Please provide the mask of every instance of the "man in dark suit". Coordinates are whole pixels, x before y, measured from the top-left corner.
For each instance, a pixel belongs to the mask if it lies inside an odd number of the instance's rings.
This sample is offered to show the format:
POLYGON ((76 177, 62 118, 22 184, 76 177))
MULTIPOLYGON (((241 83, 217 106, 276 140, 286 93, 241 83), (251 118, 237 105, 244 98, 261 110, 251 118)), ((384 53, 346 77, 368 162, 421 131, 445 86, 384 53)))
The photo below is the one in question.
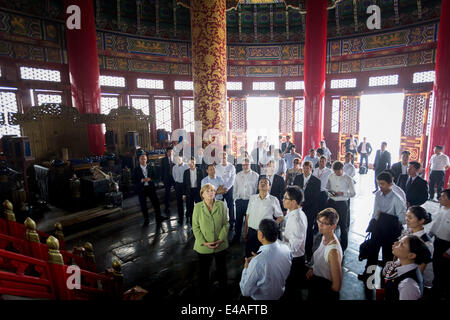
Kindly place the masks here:
MULTIPOLYGON (((350 136, 350 138, 346 139, 345 143, 345 147, 346 153, 351 152, 353 155, 353 160, 355 157, 356 152, 357 154, 357 145, 358 147, 357 141, 354 137, 352 133, 350 136)), ((353 163, 354 159, 353 161, 352 159, 352 165, 353 163)))
POLYGON ((265 149, 265 140, 260 139, 262 140, 258 140, 256 149, 252 150, 251 155, 253 162, 251 165, 251 169, 256 172, 256 173, 261 174, 261 169, 266 163, 267 153, 265 149))
POLYGON ((398 185, 406 192, 407 207, 415 205, 421 205, 425 203, 428 199, 428 182, 419 176, 418 177, 418 173, 421 167, 419 162, 414 161, 410 161, 408 167, 408 178, 405 183, 398 185))
POLYGON ((139 161, 139 165, 134 168, 132 172, 132 180, 136 187, 137 192, 142 213, 144 217, 144 226, 149 225, 149 217, 147 203, 147 197, 149 197, 155 212, 155 219, 158 225, 159 224, 168 218, 161 215, 159 200, 156 193, 156 189, 153 180, 155 176, 155 172, 153 171, 153 167, 147 164, 147 156, 143 150, 138 150, 137 154, 139 161))
POLYGON ((300 187, 304 193, 304 200, 302 204, 302 209, 305 213, 308 222, 306 238, 305 249, 305 254, 308 261, 312 258, 313 236, 313 227, 316 223, 316 219, 319 207, 318 208, 321 185, 321 181, 316 177, 312 175, 312 162, 306 160, 303 164, 303 173, 296 176, 294 180, 294 184, 300 187))
POLYGON ((382 142, 380 150, 377 150, 374 162, 374 169, 375 173, 374 177, 375 183, 375 190, 372 192, 375 193, 378 189, 377 178, 378 174, 379 174, 386 169, 390 169, 391 163, 391 157, 390 153, 386 150, 387 144, 387 142, 382 142))
POLYGON ((286 187, 286 183, 284 179, 280 176, 274 173, 275 171, 275 160, 271 159, 267 164, 267 177, 270 179, 271 183, 270 195, 274 196, 279 200, 281 209, 285 210, 282 203, 283 203, 283 199, 286 187))
POLYGON ((363 137, 363 140, 359 145, 357 149, 357 150, 360 155, 360 166, 358 167, 362 167, 363 160, 365 159, 366 167, 368 170, 368 158, 370 155, 372 151, 372 148, 370 143, 368 142, 366 142, 366 137, 363 137))
MULTIPOLYGON (((293 144, 290 140, 291 137, 288 134, 286 137, 286 142, 283 142, 281 145, 281 152, 283 153, 286 149, 290 148, 293 144)), ((287 153, 290 151, 288 150, 286 153, 287 153)))
POLYGON ((166 152, 166 156, 162 160, 162 179, 164 184, 165 192, 164 200, 165 206, 165 212, 168 216, 170 213, 170 193, 172 186, 175 190, 175 182, 172 173, 172 169, 175 164, 173 160, 173 147, 169 145, 166 152))
POLYGON ((406 150, 401 153, 401 161, 398 162, 393 164, 391 168, 392 171, 395 184, 399 185, 400 182, 403 183, 402 181, 406 182, 406 180, 408 177, 408 165, 410 156, 410 152, 406 150))
POLYGON ((188 164, 189 164, 189 169, 185 171, 183 177, 184 195, 183 197, 186 201, 186 217, 187 223, 192 224, 192 215, 194 207, 194 204, 202 201, 200 196, 201 182, 204 177, 203 171, 199 168, 196 167, 195 159, 196 158, 192 157, 188 164))

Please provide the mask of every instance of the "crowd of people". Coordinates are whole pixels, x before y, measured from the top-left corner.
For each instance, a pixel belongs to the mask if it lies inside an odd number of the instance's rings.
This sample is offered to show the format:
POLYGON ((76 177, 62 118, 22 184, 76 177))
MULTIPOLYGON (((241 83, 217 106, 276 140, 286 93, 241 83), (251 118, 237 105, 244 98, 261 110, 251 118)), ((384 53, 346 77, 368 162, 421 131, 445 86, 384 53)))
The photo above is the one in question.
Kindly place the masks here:
MULTIPOLYGON (((207 164, 200 153, 188 160, 175 154, 172 147, 168 147, 166 156, 162 161, 162 175, 165 191, 164 203, 166 216, 162 215, 153 180, 154 168, 148 164, 144 150, 138 150, 139 163, 132 175, 137 188, 145 225, 149 223, 146 197, 149 197, 154 208, 156 221, 159 225, 170 212, 169 198, 172 186, 175 190, 179 224, 186 222, 191 225, 195 240, 194 249, 198 255, 201 294, 208 297, 211 287, 209 272, 214 259, 220 290, 226 293, 227 287, 226 255, 229 247, 242 245, 244 262, 240 285, 242 295, 257 300, 299 300, 307 294, 308 299, 338 299, 342 283, 342 262, 347 248, 350 223, 350 199, 355 196, 355 174, 354 158, 357 153, 361 158, 359 174, 364 174, 368 168, 368 157, 373 149, 364 137, 360 145, 352 135, 345 143, 345 161, 331 161, 332 154, 323 141, 303 157, 296 150, 288 135, 278 149, 274 145, 268 146, 264 139, 259 139, 251 153, 241 147, 238 157, 234 157, 225 146, 216 163, 207 164), (321 234, 320 245, 314 250, 314 238, 321 234), (361 170, 364 159, 366 170, 361 170)), ((400 162, 391 165, 391 156, 387 149, 387 143, 383 142, 376 154, 374 165, 376 187, 372 218, 367 229, 371 236, 363 245, 365 249, 359 256, 367 260, 365 272, 357 277, 364 282, 371 276, 370 267, 380 265, 383 269, 381 276, 386 300, 397 300, 431 298, 449 298, 450 283, 448 270, 450 265, 450 188, 443 189, 444 177, 450 163, 441 146, 436 146, 429 163, 430 181, 425 180, 419 175, 423 169, 420 163, 410 160, 410 153, 403 150, 400 162), (431 221, 431 215, 421 206, 428 200, 434 200, 435 186, 440 208, 428 235, 423 226, 431 221), (382 261, 377 260, 382 247, 382 261)))

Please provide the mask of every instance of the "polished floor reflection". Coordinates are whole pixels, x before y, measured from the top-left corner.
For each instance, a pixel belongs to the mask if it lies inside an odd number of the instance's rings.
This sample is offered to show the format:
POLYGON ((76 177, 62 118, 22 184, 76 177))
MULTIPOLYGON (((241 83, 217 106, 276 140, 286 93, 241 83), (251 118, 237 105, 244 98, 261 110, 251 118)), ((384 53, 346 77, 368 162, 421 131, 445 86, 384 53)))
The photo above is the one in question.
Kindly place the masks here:
MULTIPOLYGON (((193 299, 197 297, 198 264, 196 254, 193 250, 194 238, 190 227, 185 224, 179 225, 177 221, 176 204, 172 202, 171 220, 165 221, 158 229, 152 218, 150 225, 146 227, 142 226, 143 218, 139 211, 137 196, 124 201, 125 214, 91 222, 77 229, 66 230, 67 247, 82 246, 87 240, 93 244, 96 256, 98 271, 102 271, 110 267, 114 259, 121 261, 127 289, 139 284, 149 292, 145 299, 159 299, 172 298, 193 299)), ((365 230, 372 215, 373 201, 373 173, 371 169, 368 174, 363 176, 356 175, 357 184, 355 185, 357 196, 351 200, 351 222, 348 248, 345 253, 343 264, 343 283, 340 295, 340 300, 359 300, 372 299, 374 293, 365 289, 364 284, 356 278, 364 269, 365 261, 359 262, 358 257, 359 244, 363 241, 366 234, 365 230)), ((244 244, 238 244, 228 249, 228 273, 229 295, 231 299, 240 299, 239 283, 243 265, 244 244)), ((439 207, 438 203, 428 201, 424 206, 428 210, 434 215, 439 207)), ((314 245, 318 245, 320 238, 316 236, 314 245)), ((45 218, 39 225, 46 225, 45 218)), ((162 195, 159 190, 160 200, 162 195)))

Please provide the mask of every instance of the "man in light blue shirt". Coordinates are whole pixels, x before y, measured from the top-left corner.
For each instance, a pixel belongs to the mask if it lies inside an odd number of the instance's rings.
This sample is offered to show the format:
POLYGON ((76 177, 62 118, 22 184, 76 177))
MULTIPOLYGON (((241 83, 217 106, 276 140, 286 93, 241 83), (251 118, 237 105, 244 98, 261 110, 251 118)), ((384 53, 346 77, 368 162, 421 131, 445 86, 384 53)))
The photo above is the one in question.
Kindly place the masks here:
POLYGON ((315 156, 316 151, 314 150, 316 149, 310 149, 310 154, 306 156, 305 157, 303 161, 303 162, 307 161, 311 161, 313 164, 313 171, 315 167, 319 160, 320 159, 315 156))
POLYGON ((303 157, 298 153, 297 153, 295 149, 295 145, 292 145, 291 143, 291 147, 283 152, 281 156, 283 157, 286 163, 286 170, 288 170, 292 169, 294 165, 293 164, 294 159, 297 158, 301 159, 303 157))
POLYGON ((218 200, 223 200, 223 195, 225 192, 224 186, 223 188, 224 183, 223 179, 215 174, 215 169, 214 164, 208 164, 206 172, 209 175, 202 179, 201 183, 201 187, 208 183, 212 184, 216 189, 216 194, 215 199, 218 200))
POLYGON ((272 219, 262 219, 259 225, 257 236, 262 245, 259 250, 257 255, 245 259, 244 269, 242 273, 240 284, 241 292, 243 296, 249 296, 255 300, 277 300, 281 298, 285 290, 285 283, 290 271, 292 260, 292 253, 288 246, 277 241, 278 235, 278 224, 272 219))

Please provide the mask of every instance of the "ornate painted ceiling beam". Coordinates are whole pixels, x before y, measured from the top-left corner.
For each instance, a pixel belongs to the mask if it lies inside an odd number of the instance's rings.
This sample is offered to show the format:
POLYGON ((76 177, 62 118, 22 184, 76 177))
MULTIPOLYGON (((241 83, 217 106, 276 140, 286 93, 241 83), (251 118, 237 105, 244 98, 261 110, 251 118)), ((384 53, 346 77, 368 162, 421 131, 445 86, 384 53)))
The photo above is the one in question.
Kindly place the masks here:
POLYGON ((340 33, 340 24, 339 9, 337 4, 336 3, 335 10, 335 17, 336 25, 336 29, 338 36, 340 33))
POLYGON ((398 0, 394 0, 394 4, 395 20, 395 24, 397 24, 398 26, 399 22, 399 15, 398 4, 398 0))
POLYGON ((159 0, 156 0, 155 5, 155 29, 156 35, 158 35, 160 34, 159 21, 159 0))
POLYGON ((253 5, 253 16, 254 32, 254 38, 256 42, 258 40, 257 25, 257 6, 255 5, 253 5))
POLYGON ((174 27, 174 34, 176 37, 177 31, 177 0, 173 0, 173 11, 174 27))
POLYGON ((270 38, 272 41, 274 37, 273 30, 273 6, 274 5, 270 4, 270 38))
POLYGON ((356 0, 353 0, 353 5, 354 21, 354 29, 356 33, 358 30, 358 18, 357 13, 358 15, 357 6, 356 0))
POLYGON ((422 19, 422 7, 421 0, 417 0, 418 17, 420 19, 422 19))
POLYGON ((239 36, 239 40, 242 41, 242 27, 241 14, 242 16, 241 10, 241 6, 238 6, 238 20, 239 36))
POLYGON ((289 40, 289 14, 288 7, 286 7, 285 11, 286 27, 286 39, 289 40))

